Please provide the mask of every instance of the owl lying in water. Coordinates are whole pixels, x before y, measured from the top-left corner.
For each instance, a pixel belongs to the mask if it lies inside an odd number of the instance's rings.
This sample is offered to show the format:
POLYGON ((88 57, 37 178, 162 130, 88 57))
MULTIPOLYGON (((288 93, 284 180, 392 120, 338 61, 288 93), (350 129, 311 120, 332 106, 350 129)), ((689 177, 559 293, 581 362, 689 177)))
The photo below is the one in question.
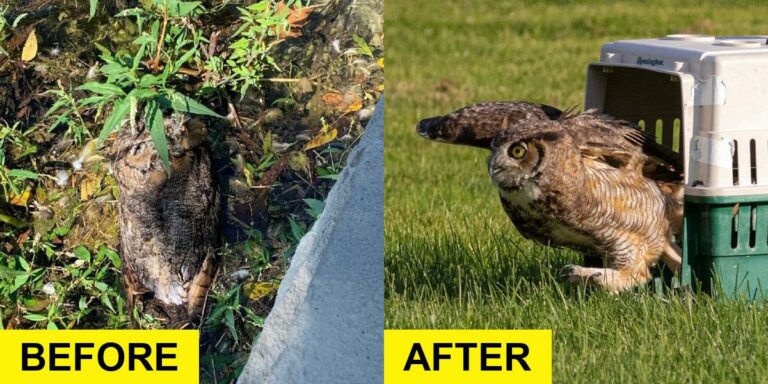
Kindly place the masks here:
POLYGON ((448 115, 421 120, 417 128, 418 133, 429 139, 490 149, 489 173, 499 192, 502 204, 510 219, 522 235, 546 245, 563 246, 603 258, 603 268, 566 265, 561 274, 572 282, 583 282, 602 287, 612 292, 620 292, 651 280, 651 268, 661 257, 671 270, 679 271, 682 259, 674 238, 681 232, 683 179, 671 164, 677 155, 656 144, 652 137, 622 121, 614 120, 590 113, 572 114, 544 105, 521 102, 475 104, 448 115), (669 162, 660 161, 659 157, 666 158, 669 162))

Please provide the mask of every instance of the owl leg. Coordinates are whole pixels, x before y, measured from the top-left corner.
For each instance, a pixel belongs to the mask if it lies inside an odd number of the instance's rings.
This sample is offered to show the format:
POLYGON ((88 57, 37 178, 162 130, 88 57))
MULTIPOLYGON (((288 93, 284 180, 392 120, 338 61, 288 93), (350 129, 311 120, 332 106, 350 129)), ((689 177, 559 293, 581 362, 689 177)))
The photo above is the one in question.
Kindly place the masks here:
POLYGON ((681 254, 681 250, 670 238, 667 242, 661 255, 662 258, 667 267, 676 273, 680 273, 682 261, 681 254))

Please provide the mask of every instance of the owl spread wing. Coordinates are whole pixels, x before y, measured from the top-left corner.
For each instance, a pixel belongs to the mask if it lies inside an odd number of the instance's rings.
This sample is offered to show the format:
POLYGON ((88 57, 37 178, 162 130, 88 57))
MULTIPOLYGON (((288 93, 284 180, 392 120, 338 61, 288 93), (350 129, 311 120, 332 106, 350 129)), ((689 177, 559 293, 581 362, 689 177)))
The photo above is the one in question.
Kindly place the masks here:
POLYGON ((527 121, 550 120, 558 119, 563 112, 556 108, 542 104, 523 102, 489 102, 470 105, 447 115, 428 118, 420 121, 417 127, 417 132, 422 136, 432 140, 481 148, 490 149, 492 141, 499 133, 511 125, 527 121))

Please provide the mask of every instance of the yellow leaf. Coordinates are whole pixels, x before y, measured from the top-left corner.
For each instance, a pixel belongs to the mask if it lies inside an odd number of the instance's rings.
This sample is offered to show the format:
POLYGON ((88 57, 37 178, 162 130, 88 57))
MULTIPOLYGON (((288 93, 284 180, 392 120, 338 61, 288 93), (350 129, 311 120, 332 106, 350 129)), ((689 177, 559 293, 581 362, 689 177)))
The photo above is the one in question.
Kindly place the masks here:
POLYGON ((81 201, 85 201, 91 198, 94 194, 100 190, 101 184, 101 178, 88 176, 82 181, 80 185, 80 197, 81 201))
POLYGON ((256 283, 249 283, 243 285, 244 292, 250 299, 255 300, 259 300, 265 297, 272 295, 279 287, 279 282, 258 282, 256 283))
POLYGON ((383 57, 377 60, 378 65, 382 68, 384 68, 384 59, 383 57))
POLYGON ((362 99, 356 96, 355 96, 354 100, 345 108, 345 112, 354 112, 359 110, 362 109, 363 105, 362 99))
POLYGON ((252 186, 253 186, 253 175, 251 171, 249 170, 247 166, 244 166, 243 169, 243 173, 245 177, 246 181, 246 183, 249 187, 252 186))
POLYGON ((336 128, 332 128, 323 130, 315 137, 304 145, 304 150, 308 150, 319 147, 332 141, 337 137, 338 133, 336 128))
POLYGON ((384 84, 380 84, 377 88, 378 91, 384 91, 384 84))
POLYGON ((28 186, 21 194, 17 195, 12 195, 10 201, 11 204, 19 206, 26 206, 29 198, 31 194, 31 187, 28 186))
POLYGON ((21 59, 26 62, 33 60, 37 54, 38 46, 35 30, 33 29, 30 33, 24 45, 22 52, 21 59))

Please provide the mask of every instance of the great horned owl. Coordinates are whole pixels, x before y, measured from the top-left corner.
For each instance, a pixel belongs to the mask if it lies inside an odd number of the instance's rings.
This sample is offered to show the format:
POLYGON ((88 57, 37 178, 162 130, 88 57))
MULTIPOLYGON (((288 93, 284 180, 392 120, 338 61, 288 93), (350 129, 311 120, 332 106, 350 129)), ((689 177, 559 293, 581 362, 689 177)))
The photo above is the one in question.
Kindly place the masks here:
POLYGON ((128 308, 132 309, 138 298, 144 303, 144 307, 157 318, 164 319, 169 327, 178 328, 188 326, 200 312, 215 271, 215 248, 217 236, 219 197, 211 164, 211 155, 205 142, 205 125, 196 120, 188 121, 183 115, 173 115, 165 118, 171 165, 170 175, 163 167, 151 138, 146 130, 135 131, 124 129, 113 146, 113 170, 120 192, 119 196, 121 255, 128 308))
MULTIPOLYGON (((680 230, 682 214, 682 184, 679 174, 667 163, 643 153, 643 147, 649 146, 647 135, 623 122, 609 119, 589 113, 575 115, 563 114, 556 118, 540 114, 505 103, 506 108, 485 108, 485 116, 477 115, 476 120, 488 119, 489 115, 503 122, 496 129, 490 148, 489 173, 499 191, 504 209, 521 234, 544 244, 569 247, 586 253, 600 255, 604 260, 604 268, 589 268, 571 265, 565 267, 562 272, 572 282, 581 281, 601 286, 615 293, 650 280, 650 267, 662 256, 670 269, 679 270, 681 259, 673 238, 680 230), (509 114, 511 109, 515 111, 505 120, 503 116, 509 114)), ((463 131, 472 131, 477 121, 463 120, 463 131)), ((493 129, 482 128, 483 136, 493 129)), ((440 131, 433 123, 432 131, 440 131)))

